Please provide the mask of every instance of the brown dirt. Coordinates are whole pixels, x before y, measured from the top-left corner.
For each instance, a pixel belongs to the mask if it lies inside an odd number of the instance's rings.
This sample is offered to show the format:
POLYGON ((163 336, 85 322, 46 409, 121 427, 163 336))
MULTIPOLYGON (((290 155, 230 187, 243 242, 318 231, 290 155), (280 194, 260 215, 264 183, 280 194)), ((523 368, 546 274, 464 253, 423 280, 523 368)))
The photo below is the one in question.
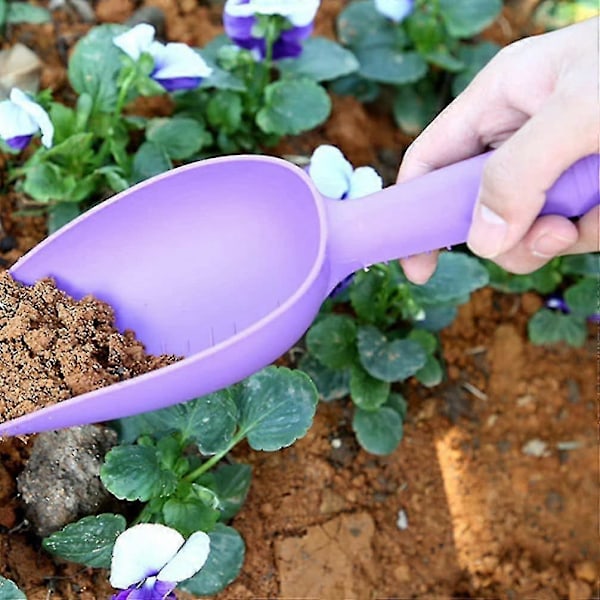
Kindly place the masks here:
MULTIPOLYGON (((398 451, 387 457, 373 457, 358 448, 351 430, 351 408, 347 403, 321 404, 309 434, 294 446, 279 453, 256 453, 242 446, 236 457, 253 465, 254 477, 248 501, 233 523, 246 540, 247 556, 241 576, 218 599, 315 598, 326 600, 392 598, 444 599, 461 598, 560 600, 587 600, 600 596, 599 568, 598 464, 597 345, 593 329, 584 348, 575 350, 562 345, 542 349, 527 343, 526 320, 541 303, 537 295, 504 296, 486 288, 461 309, 457 321, 442 334, 447 381, 432 391, 412 384, 405 391, 409 407, 404 439, 398 451), (398 528, 398 514, 402 509, 407 517, 408 528, 398 528)), ((23 518, 14 482, 29 452, 31 438, 0 441, 0 573, 16 580, 31 600, 107 598, 111 592, 104 572, 54 562, 42 551, 23 518)), ((386 168, 389 182, 409 140, 395 129, 388 115, 347 98, 335 98, 333 118, 318 131, 284 143, 282 153, 305 154, 324 141, 337 144, 354 163, 386 168)), ((25 36, 45 57, 44 80, 66 94, 63 56, 56 48, 68 46, 87 26, 65 12, 54 29, 19 28, 16 36, 25 36), (51 43, 55 33, 63 46, 51 43)), ((167 13, 166 29, 170 39, 203 45, 221 27, 204 2, 153 0, 145 3, 163 6, 167 13)), ((7 233, 15 238, 17 248, 0 254, 7 265, 43 237, 43 220, 14 216, 16 199, 0 196, 0 219, 7 233)), ((485 34, 503 44, 529 32, 529 16, 536 0, 507 1, 502 19, 485 34)), ((328 34, 343 0, 324 0, 317 32, 328 34)), ((129 15, 133 3, 101 0, 102 20, 129 15)))
POLYGON ((90 296, 77 301, 58 289, 52 280, 47 279, 36 282, 33 286, 25 286, 15 280, 5 271, 0 276, 0 421, 9 420, 81 394, 125 380, 171 364, 178 359, 173 356, 148 356, 141 342, 137 341, 133 331, 119 332, 115 326, 115 313, 109 305, 90 296))

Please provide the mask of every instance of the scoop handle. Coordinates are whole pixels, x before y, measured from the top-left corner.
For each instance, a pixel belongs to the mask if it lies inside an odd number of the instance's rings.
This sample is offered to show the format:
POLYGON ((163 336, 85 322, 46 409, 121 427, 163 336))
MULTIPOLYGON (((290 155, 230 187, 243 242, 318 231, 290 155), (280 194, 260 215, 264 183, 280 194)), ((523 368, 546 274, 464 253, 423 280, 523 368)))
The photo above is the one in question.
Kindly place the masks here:
MULTIPOLYGON (((331 270, 331 283, 335 285, 351 273, 370 265, 458 244, 466 241, 481 180, 483 166, 493 151, 454 164, 406 182, 390 186, 379 192, 363 198, 343 201, 326 199, 329 224, 329 247, 331 270)), ((600 202, 600 155, 594 154, 581 159, 564 172, 547 193, 545 203, 541 214, 555 214, 567 217, 576 217, 584 214, 600 202)))

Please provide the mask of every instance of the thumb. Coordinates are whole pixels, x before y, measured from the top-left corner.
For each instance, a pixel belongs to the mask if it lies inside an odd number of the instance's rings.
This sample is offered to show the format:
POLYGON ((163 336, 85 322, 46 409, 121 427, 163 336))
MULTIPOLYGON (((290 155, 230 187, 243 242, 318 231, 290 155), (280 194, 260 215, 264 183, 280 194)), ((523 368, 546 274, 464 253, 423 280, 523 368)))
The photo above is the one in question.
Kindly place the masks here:
POLYGON ((599 116, 588 110, 571 95, 555 94, 522 127, 494 152, 485 165, 478 200, 474 209, 473 222, 467 242, 474 253, 486 258, 494 258, 514 248, 528 231, 544 205, 546 193, 565 170, 582 157, 598 151, 599 116))

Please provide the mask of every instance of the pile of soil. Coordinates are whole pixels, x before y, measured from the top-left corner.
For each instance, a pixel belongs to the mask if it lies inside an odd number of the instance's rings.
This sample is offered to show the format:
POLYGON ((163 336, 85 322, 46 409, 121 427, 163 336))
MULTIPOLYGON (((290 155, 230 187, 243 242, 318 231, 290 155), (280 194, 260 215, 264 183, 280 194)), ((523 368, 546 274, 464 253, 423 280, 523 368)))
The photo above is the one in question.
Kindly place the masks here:
POLYGON ((88 295, 78 302, 58 289, 52 280, 46 279, 37 282, 32 286, 26 286, 14 280, 7 271, 0 275, 0 421, 12 419, 46 406, 140 375, 175 362, 178 358, 171 355, 154 356, 146 354, 143 344, 136 339, 133 331, 121 333, 115 328, 115 312, 108 304, 88 295))

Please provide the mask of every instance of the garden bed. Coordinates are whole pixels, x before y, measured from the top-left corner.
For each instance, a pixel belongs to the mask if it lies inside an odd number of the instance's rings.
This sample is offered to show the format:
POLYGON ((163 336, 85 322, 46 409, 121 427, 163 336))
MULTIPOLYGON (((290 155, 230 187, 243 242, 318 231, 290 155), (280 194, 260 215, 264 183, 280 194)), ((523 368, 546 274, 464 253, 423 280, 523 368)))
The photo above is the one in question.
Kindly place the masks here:
MULTIPOLYGON (((457 319, 442 332, 442 360, 447 377, 441 385, 429 389, 412 380, 403 389, 408 405, 403 441, 395 452, 382 458, 360 449, 353 432, 350 400, 319 404, 312 429, 293 446, 276 453, 256 452, 245 444, 235 449, 234 456, 254 469, 249 496, 233 523, 246 542, 246 557, 240 577, 216 598, 224 600, 260 598, 318 598, 324 600, 391 598, 519 598, 587 600, 600 594, 597 495, 598 480, 596 378, 597 330, 590 325, 586 344, 577 349, 561 344, 549 347, 534 346, 528 341, 527 322, 543 302, 537 294, 504 294, 487 287, 474 293, 469 303, 461 305, 457 319)), ((15 484, 36 438, 27 436, 0 440, 0 574, 15 581, 30 600, 108 598, 111 592, 105 571, 54 560, 44 550, 26 522, 15 484)), ((307 156, 320 143, 336 144, 355 165, 374 164, 389 184, 410 138, 399 131, 386 111, 342 96, 334 97, 332 115, 319 130, 283 141, 272 153, 307 156)), ((87 27, 74 12, 60 12, 56 25, 17 27, 12 36, 38 51, 45 64, 41 82, 69 100, 63 56, 56 49, 70 47, 87 27)), ((158 0, 143 3, 160 6, 165 11, 167 38, 203 47, 220 29, 220 8, 205 3, 158 0)), ((21 216, 22 199, 15 193, 0 195, 0 268, 5 268, 46 236, 43 217, 21 216)), ((485 34, 502 45, 532 31, 529 16, 535 2, 508 2, 501 18, 485 34)), ((96 4, 96 17, 103 22, 123 22, 134 12, 134 2, 101 1, 96 4)), ((317 21, 317 33, 333 36, 333 20, 345 4, 342 0, 325 0, 317 21)), ((281 364, 294 365, 294 353, 281 358, 281 364)), ((159 103, 149 103, 147 110, 163 110, 159 103)))

